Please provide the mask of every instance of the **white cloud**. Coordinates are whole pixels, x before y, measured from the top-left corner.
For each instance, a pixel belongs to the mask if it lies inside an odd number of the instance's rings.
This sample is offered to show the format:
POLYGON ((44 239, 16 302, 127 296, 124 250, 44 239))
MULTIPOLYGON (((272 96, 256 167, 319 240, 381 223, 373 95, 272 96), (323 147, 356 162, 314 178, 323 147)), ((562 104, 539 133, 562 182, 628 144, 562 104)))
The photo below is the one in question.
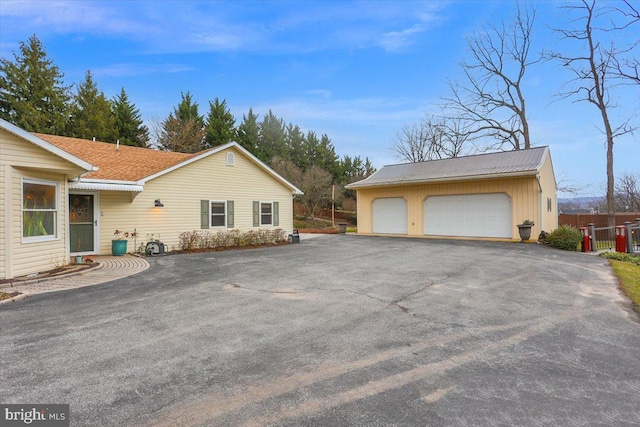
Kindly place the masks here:
POLYGON ((407 46, 412 45, 414 36, 423 32, 427 29, 421 25, 415 25, 401 31, 394 31, 383 34, 379 44, 386 50, 393 52, 398 51, 407 46))
POLYGON ((288 3, 273 2, 255 3, 172 1, 120 1, 116 2, 71 0, 31 1, 2 1, 3 32, 15 32, 26 28, 38 34, 97 34, 111 38, 123 38, 137 41, 142 51, 149 53, 169 53, 227 51, 298 53, 380 46, 391 52, 411 45, 417 35, 426 31, 428 22, 436 20, 435 11, 441 7, 432 3, 400 2, 372 2, 300 3, 293 7, 288 3))
POLYGON ((153 31, 153 27, 127 17, 128 9, 120 10, 112 7, 109 3, 76 1, 61 0, 57 1, 4 1, 0 13, 3 19, 3 24, 15 27, 30 27, 32 31, 40 34, 45 33, 80 33, 137 36, 142 33, 148 34, 153 31))
POLYGON ((93 73, 97 76, 117 77, 130 76, 137 76, 155 74, 161 74, 187 72, 193 70, 195 68, 180 64, 161 64, 157 65, 153 64, 127 63, 122 63, 118 64, 114 64, 104 67, 99 67, 93 70, 93 73))
POLYGON ((244 40, 236 34, 221 32, 217 32, 213 33, 198 33, 188 38, 195 48, 207 51, 213 51, 236 50, 243 48, 245 44, 244 40))

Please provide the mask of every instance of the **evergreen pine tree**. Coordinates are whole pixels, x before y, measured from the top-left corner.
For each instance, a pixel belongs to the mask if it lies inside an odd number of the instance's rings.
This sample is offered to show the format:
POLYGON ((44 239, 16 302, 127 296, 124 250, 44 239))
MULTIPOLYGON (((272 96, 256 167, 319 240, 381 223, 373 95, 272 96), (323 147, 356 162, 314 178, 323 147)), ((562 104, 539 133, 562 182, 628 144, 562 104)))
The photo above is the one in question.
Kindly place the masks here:
POLYGON ((264 161, 266 160, 262 154, 258 149, 259 130, 258 119, 258 115, 254 114, 252 109, 250 108, 248 114, 243 115, 243 119, 237 129, 237 142, 246 149, 261 160, 264 161))
POLYGON ((288 158, 300 168, 304 171, 308 166, 308 160, 306 156, 305 143, 305 135, 297 125, 290 124, 286 127, 285 134, 285 139, 289 155, 288 158))
POLYGON ((228 143, 235 138, 236 134, 235 127, 235 119, 228 108, 225 100, 220 101, 216 96, 214 102, 209 102, 210 109, 207 118, 205 129, 205 146, 208 148, 228 143))
POLYGON ((115 126, 115 119, 111 112, 111 104, 104 94, 99 90, 90 70, 85 73, 85 79, 78 87, 71 110, 71 116, 69 124, 68 135, 79 138, 90 139, 94 138, 99 141, 115 143, 117 138, 115 126))
POLYGON ((123 86, 119 95, 113 98, 111 105, 111 110, 115 123, 115 129, 117 137, 122 144, 132 146, 147 147, 149 140, 149 130, 143 123, 139 111, 129 99, 123 86))
POLYGON ((258 152, 264 157, 266 164, 271 164, 272 159, 276 156, 286 158, 288 157, 288 151, 285 140, 285 125, 283 120, 278 118, 270 109, 259 125, 260 134, 258 141, 258 152))
POLYGON ((4 58, 0 59, 0 117, 28 131, 62 135, 66 125, 70 97, 69 93, 70 87, 64 85, 62 79, 64 75, 59 70, 52 60, 48 58, 41 42, 35 34, 26 43, 20 42, 20 54, 13 53, 14 62, 4 58))
POLYGON ((174 117, 181 121, 186 122, 190 120, 194 120, 198 122, 202 128, 204 125, 204 120, 203 116, 199 115, 198 111, 199 107, 198 103, 194 103, 191 95, 189 91, 185 94, 181 92, 181 101, 175 109, 174 107, 174 117))

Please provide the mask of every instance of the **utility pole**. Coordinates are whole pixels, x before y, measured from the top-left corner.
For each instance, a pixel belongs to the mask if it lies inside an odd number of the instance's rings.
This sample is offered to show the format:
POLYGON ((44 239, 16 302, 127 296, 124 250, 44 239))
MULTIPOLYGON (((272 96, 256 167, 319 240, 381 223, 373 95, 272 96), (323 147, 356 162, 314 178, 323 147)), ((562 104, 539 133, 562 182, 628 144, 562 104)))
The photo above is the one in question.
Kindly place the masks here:
POLYGON ((332 226, 335 227, 335 184, 332 184, 332 226))

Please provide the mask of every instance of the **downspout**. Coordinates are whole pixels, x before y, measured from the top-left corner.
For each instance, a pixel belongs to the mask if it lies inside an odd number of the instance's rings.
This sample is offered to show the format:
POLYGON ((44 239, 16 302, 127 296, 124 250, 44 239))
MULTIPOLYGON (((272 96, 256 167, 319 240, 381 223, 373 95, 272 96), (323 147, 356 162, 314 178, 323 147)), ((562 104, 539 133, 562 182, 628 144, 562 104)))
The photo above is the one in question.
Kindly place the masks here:
POLYGON ((64 217, 65 225, 65 252, 66 260, 70 260, 71 256, 70 241, 70 204, 69 195, 70 197, 69 188, 69 183, 70 181, 65 174, 64 187, 64 194, 61 198, 65 199, 65 213, 64 217))
POLYGON ((292 226, 291 233, 293 233, 295 229, 293 221, 294 223, 295 219, 295 203, 296 193, 292 194, 292 223, 291 228, 292 226))
POLYGON ((13 278, 13 271, 12 242, 14 237, 12 233, 12 221, 14 217, 12 210, 12 182, 13 184, 12 167, 9 163, 4 166, 4 186, 3 190, 5 198, 4 209, 4 260, 5 268, 4 277, 0 277, 0 279, 9 279, 13 278))

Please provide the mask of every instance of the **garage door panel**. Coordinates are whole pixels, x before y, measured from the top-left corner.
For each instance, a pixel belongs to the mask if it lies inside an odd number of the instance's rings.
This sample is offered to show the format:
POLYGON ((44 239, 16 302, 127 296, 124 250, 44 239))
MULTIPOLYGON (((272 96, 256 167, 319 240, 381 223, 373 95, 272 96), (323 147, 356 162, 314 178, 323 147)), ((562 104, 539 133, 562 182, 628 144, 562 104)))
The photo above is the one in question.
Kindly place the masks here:
POLYGON ((380 198, 373 201, 372 211, 373 225, 373 233, 382 234, 407 234, 407 202, 402 198, 380 198))
POLYGON ((458 236, 465 237, 485 237, 512 238, 511 213, 511 198, 505 193, 492 193, 490 194, 456 195, 448 196, 432 196, 427 198, 424 203, 424 235, 458 236))

